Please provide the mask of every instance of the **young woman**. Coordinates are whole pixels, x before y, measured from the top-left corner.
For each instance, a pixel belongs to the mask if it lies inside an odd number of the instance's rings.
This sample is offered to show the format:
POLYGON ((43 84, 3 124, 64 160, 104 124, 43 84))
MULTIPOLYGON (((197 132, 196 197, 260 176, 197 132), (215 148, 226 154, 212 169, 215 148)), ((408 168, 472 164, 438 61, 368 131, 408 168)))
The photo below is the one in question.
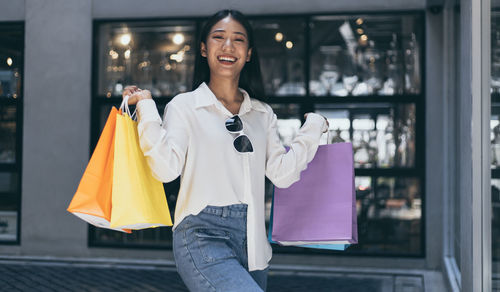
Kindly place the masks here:
POLYGON ((124 90, 123 96, 130 96, 128 104, 137 104, 138 126, 141 147, 156 178, 164 182, 169 182, 181 175, 181 183, 175 210, 173 233, 173 252, 178 272, 190 291, 266 291, 268 264, 273 253, 266 236, 264 195, 266 175, 277 187, 287 187, 300 178, 300 174, 315 155, 322 133, 327 131, 328 123, 323 116, 313 113, 306 114, 306 120, 287 153, 280 141, 277 130, 277 118, 270 106, 265 103, 258 57, 250 24, 240 12, 233 10, 224 10, 218 12, 209 19, 203 28, 197 45, 193 91, 179 94, 168 103, 162 121, 149 91, 130 86, 124 90))

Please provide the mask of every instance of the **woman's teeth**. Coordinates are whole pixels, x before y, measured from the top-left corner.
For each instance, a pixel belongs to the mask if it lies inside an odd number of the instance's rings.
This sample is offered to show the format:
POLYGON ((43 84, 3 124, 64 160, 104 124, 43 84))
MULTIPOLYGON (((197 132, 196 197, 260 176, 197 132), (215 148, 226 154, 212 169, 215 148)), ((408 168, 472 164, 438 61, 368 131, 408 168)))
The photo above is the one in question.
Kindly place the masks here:
POLYGON ((232 63, 236 61, 236 59, 235 58, 223 57, 218 57, 218 60, 221 61, 231 62, 232 63))

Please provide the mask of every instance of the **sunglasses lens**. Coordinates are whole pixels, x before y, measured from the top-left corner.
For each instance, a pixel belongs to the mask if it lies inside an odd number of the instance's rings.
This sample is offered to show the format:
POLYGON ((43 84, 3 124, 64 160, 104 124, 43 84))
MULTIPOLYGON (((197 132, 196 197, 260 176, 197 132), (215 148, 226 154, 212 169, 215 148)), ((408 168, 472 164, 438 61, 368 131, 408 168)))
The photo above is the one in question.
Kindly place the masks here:
POLYGON ((243 129, 243 125, 241 120, 238 116, 234 116, 226 120, 225 125, 227 130, 231 132, 238 132, 242 130, 243 129))
POLYGON ((234 141, 234 146, 237 151, 242 153, 249 152, 253 152, 253 148, 251 143, 248 137, 244 135, 240 135, 242 136, 238 136, 234 141))

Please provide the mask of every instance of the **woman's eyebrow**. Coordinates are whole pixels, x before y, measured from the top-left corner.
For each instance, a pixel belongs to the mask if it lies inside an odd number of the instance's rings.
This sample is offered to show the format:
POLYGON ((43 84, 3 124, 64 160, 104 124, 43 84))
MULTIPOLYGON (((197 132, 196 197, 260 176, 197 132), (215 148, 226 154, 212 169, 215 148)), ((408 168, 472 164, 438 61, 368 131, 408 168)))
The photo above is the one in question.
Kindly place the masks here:
MULTIPOLYGON (((222 32, 226 32, 226 31, 222 29, 219 29, 212 31, 211 34, 213 33, 222 32)), ((247 37, 245 33, 236 31, 235 33, 234 31, 234 34, 238 34, 243 36, 246 37, 247 37)))

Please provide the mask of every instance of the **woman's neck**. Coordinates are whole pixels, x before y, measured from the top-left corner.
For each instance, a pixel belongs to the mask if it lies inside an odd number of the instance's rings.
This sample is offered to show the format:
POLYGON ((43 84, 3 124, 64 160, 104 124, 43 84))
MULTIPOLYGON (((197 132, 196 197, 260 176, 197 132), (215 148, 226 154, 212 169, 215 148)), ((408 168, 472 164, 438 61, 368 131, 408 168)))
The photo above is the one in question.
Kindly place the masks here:
POLYGON ((243 97, 242 93, 238 89, 238 79, 227 79, 219 78, 212 76, 208 84, 208 85, 211 90, 220 101, 224 104, 228 105, 236 103, 240 103, 243 101, 243 97))

